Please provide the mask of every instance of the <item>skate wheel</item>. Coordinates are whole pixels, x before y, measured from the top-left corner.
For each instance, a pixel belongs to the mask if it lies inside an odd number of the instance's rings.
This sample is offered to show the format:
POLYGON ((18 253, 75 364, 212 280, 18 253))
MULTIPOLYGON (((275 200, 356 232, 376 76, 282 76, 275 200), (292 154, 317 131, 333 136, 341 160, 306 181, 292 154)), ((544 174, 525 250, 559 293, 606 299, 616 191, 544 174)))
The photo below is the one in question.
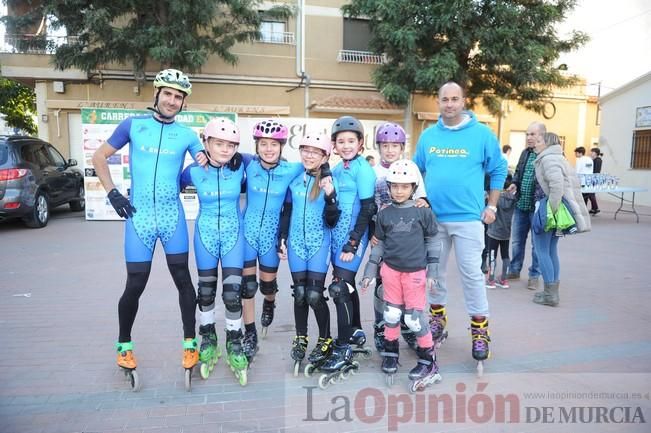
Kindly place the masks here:
POLYGON ((327 374, 324 374, 319 377, 318 384, 320 389, 325 390, 330 385, 330 381, 327 374))
POLYGON ((201 378, 205 380, 209 377, 211 369, 209 364, 207 363, 202 363, 200 367, 200 372, 201 378))
POLYGON ((240 385, 242 386, 246 386, 247 384, 248 379, 247 376, 247 370, 245 369, 243 370, 241 370, 238 377, 240 385))
POLYGON ((295 361, 293 373, 294 377, 298 377, 300 370, 301 364, 299 361, 295 361))
POLYGON ((394 375, 392 374, 388 374, 384 377, 386 377, 386 384, 389 388, 390 387, 394 384, 394 375))
POLYGON ((355 375, 357 372, 360 366, 360 365, 357 361, 353 361, 352 364, 350 371, 350 374, 355 375))
POLYGON ((483 376, 484 369, 483 366, 483 361, 478 361, 477 366, 477 377, 480 378, 483 376))
POLYGON ((191 390, 192 374, 192 370, 190 367, 189 369, 185 369, 185 379, 184 381, 185 389, 188 392, 192 391, 191 390))
POLYGON ((308 363, 305 368, 304 371, 304 375, 306 378, 310 378, 316 369, 314 365, 310 363, 308 363))
POLYGON ((345 369, 341 371, 340 371, 338 375, 338 380, 342 381, 342 382, 348 379, 350 375, 350 371, 345 369))
POLYGON ((126 372, 129 379, 132 391, 132 392, 136 392, 139 391, 140 387, 140 382, 138 374, 135 369, 128 372, 126 372))
POLYGON ((421 388, 419 381, 413 381, 410 386, 409 391, 411 394, 418 392, 421 388))
POLYGON ((372 351, 369 349, 365 349, 363 353, 362 352, 362 357, 363 359, 368 360, 372 358, 372 351))
POLYGON ((262 327, 261 332, 262 339, 266 338, 268 330, 268 327, 262 327))

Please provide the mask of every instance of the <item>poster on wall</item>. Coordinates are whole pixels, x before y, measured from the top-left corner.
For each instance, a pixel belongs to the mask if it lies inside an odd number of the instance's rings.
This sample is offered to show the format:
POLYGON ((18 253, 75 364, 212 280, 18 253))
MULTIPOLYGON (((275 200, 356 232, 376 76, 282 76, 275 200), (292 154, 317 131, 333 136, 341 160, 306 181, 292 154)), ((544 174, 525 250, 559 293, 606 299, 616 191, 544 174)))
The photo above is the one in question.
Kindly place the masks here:
MULTIPOLYGON (((86 220, 120 220, 107 198, 104 188, 96 175, 92 162, 92 156, 102 143, 109 138, 119 123, 128 117, 151 114, 150 111, 140 110, 82 108, 81 113, 83 157, 83 165, 85 177, 86 215, 86 220)), ((131 184, 129 165, 129 146, 126 145, 108 159, 109 171, 116 187, 126 196, 131 184)), ((215 117, 227 117, 236 122, 238 116, 234 113, 202 112, 184 111, 177 116, 176 120, 192 129, 199 135, 208 121, 215 117)), ((198 202, 193 192, 182 191, 180 197, 187 219, 195 219, 198 211, 198 202)), ((186 154, 184 167, 194 162, 190 155, 186 154)))

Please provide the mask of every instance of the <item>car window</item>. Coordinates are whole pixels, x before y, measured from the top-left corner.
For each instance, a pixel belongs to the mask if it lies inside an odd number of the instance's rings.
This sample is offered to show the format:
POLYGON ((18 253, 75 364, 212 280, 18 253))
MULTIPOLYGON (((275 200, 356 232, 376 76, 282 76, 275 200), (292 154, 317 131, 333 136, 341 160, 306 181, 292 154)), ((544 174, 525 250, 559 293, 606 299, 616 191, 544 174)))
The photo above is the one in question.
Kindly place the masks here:
POLYGON ((49 145, 47 145, 48 153, 49 151, 50 158, 54 163, 54 165, 61 168, 65 167, 66 163, 65 159, 63 157, 53 146, 49 145))
POLYGON ((31 143, 31 144, 22 145, 21 154, 22 159, 39 167, 40 168, 44 168, 51 165, 49 155, 46 148, 42 144, 38 143, 31 143))
POLYGON ((8 146, 4 143, 0 143, 0 168, 8 162, 9 149, 8 146))

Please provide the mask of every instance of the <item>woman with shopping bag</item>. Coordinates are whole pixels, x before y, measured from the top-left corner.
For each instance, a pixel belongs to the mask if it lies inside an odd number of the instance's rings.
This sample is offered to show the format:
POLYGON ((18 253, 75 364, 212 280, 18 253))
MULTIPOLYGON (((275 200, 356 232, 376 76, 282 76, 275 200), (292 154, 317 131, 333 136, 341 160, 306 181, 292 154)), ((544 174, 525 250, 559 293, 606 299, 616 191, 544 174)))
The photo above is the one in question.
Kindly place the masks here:
POLYGON ((534 164, 537 184, 535 196, 538 221, 542 224, 543 230, 538 229, 533 232, 534 245, 544 282, 544 291, 535 294, 533 301, 538 304, 550 306, 557 306, 559 302, 560 264, 558 253, 558 241, 564 234, 588 232, 591 226, 587 209, 582 198, 580 183, 575 171, 570 165, 563 155, 559 137, 553 133, 547 133, 536 144, 534 150, 537 156, 534 164))

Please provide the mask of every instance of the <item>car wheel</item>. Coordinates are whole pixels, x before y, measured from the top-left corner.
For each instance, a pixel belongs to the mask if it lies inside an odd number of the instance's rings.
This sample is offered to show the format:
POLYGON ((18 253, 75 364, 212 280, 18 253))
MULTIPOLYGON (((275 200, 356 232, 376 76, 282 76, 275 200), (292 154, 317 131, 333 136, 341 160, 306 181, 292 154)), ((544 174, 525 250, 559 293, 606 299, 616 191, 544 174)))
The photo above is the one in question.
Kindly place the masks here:
POLYGON ((49 204, 45 195, 41 192, 37 192, 34 205, 32 211, 30 215, 25 218, 25 223, 28 227, 35 228, 41 228, 46 226, 49 220, 50 215, 49 208, 49 204))
POLYGON ((83 211, 85 208, 85 193, 84 186, 80 184, 78 195, 78 199, 69 202, 70 208, 73 211, 83 211))

